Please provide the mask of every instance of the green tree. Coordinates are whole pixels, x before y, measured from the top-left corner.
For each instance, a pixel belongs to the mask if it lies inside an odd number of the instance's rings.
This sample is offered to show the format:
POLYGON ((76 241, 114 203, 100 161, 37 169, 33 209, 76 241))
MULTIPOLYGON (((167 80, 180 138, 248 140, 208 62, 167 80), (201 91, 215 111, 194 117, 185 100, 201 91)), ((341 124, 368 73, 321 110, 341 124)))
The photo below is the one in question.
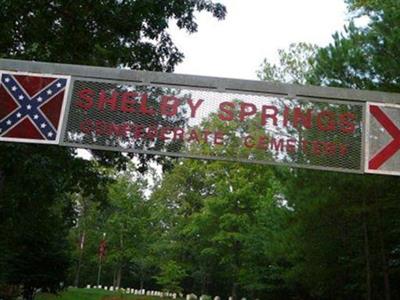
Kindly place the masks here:
POLYGON ((312 70, 313 66, 312 59, 315 55, 318 48, 316 45, 304 43, 293 43, 289 45, 288 49, 278 49, 279 60, 278 64, 272 63, 265 58, 256 74, 260 80, 269 81, 274 81, 299 84, 306 84, 307 76, 312 70))
MULTIPOLYGON (((285 189, 285 196, 290 207, 294 208, 292 217, 287 220, 291 226, 285 235, 287 242, 293 245, 286 256, 290 263, 284 274, 287 284, 291 284, 308 296, 320 299, 343 299, 350 298, 383 299, 397 298, 399 293, 394 284, 398 277, 397 256, 398 224, 396 215, 399 208, 393 195, 397 193, 397 178, 367 175, 351 175, 301 170, 294 170, 290 172, 283 172, 280 178, 285 189)), ((370 22, 361 28, 352 21, 343 34, 334 33, 332 45, 317 50, 310 60, 310 70, 304 73, 304 82, 321 85, 326 85, 362 89, 378 89, 384 91, 398 91, 398 47, 395 46, 399 38, 398 27, 400 7, 398 1, 370 1, 347 1, 355 19, 365 16, 370 22)), ((290 65, 286 64, 282 69, 290 65)))
MULTIPOLYGON (((349 87, 359 89, 374 89, 391 92, 399 92, 399 62, 397 58, 399 54, 398 44, 400 37, 400 32, 396 29, 399 25, 400 5, 398 1, 387 0, 389 1, 348 1, 349 6, 355 13, 355 18, 364 17, 369 21, 366 26, 357 26, 352 22, 343 35, 335 34, 333 43, 327 47, 319 50, 315 60, 316 64, 314 76, 310 77, 313 83, 349 87)), ((398 178, 366 175, 362 178, 359 178, 364 190, 370 191, 359 208, 363 211, 363 219, 362 226, 365 269, 364 274, 366 299, 371 299, 379 295, 383 295, 385 299, 396 298, 399 293, 392 283, 396 281, 398 272, 396 265, 392 263, 397 260, 397 256, 393 255, 398 246, 396 238, 398 224, 392 213, 398 210, 398 206, 394 205, 392 196, 393 190, 390 186, 395 186, 398 178)))
POLYGON ((177 262, 173 261, 169 261, 160 266, 161 270, 159 275, 155 277, 158 284, 162 286, 165 291, 170 292, 182 292, 181 283, 182 279, 186 276, 186 272, 177 262))
POLYGON ((310 77, 310 81, 315 84, 348 87, 358 89, 368 89, 373 90, 378 89, 382 91, 397 92, 399 87, 398 80, 399 76, 398 45, 400 37, 399 31, 397 30, 399 22, 399 1, 391 0, 385 1, 348 1, 351 8, 356 10, 355 18, 365 17, 368 21, 367 25, 362 27, 357 26, 352 21, 343 34, 333 34, 334 41, 328 47, 318 50, 314 75, 310 77))
MULTIPOLYGON (((192 32, 198 30, 194 15, 195 11, 208 11, 221 20, 225 14, 225 7, 220 4, 205 0, 191 1, 70 1, 1 1, 0 10, 0 57, 55 62, 100 65, 113 67, 122 66, 138 69, 172 71, 175 65, 181 61, 183 56, 173 43, 167 31, 169 20, 175 20, 179 28, 192 32)), ((1 216, 0 223, 1 281, 10 284, 23 285, 25 290, 24 299, 32 299, 34 288, 49 287, 53 290, 57 289, 59 280, 63 282, 68 259, 64 250, 66 231, 71 225, 73 215, 70 202, 63 194, 84 190, 86 194, 94 193, 100 182, 101 175, 87 162, 76 157, 75 151, 51 146, 42 146, 1 144, 0 149, 0 198, 1 216), (59 249, 52 252, 54 263, 48 264, 48 251, 59 249), (52 276, 52 271, 57 272, 56 276, 52 276)), ((95 158, 105 164, 123 166, 128 158, 113 153, 93 152, 95 158)), ((147 162, 145 156, 141 162, 147 162)))
POLYGON ((55 62, 115 67, 121 65, 134 69, 141 69, 157 71, 172 71, 175 65, 183 60, 183 55, 173 43, 168 32, 169 21, 174 20, 179 28, 192 32, 197 31, 197 24, 194 15, 195 11, 208 11, 220 20, 224 18, 226 10, 223 5, 207 0, 161 1, 157 0, 135 1, 121 1, 109 0, 100 2, 92 0, 88 1, 35 1, 2 1, 0 13, 2 25, 0 31, 2 38, 0 42, 0 55, 4 57, 55 62))
POLYGON ((108 262, 113 265, 114 275, 113 285, 116 287, 121 287, 123 271, 127 271, 131 268, 138 266, 143 267, 143 256, 150 256, 149 245, 149 238, 152 236, 151 231, 151 227, 148 223, 149 216, 148 205, 142 194, 142 187, 139 182, 135 182, 133 178, 126 177, 126 176, 120 176, 115 183, 110 186, 108 196, 110 201, 110 205, 106 212, 105 232, 107 232, 108 254, 108 262))
POLYGON ((90 163, 77 158, 68 165, 60 165, 60 161, 69 161, 71 154, 67 151, 61 151, 56 147, 47 147, 46 151, 53 159, 43 155, 43 148, 39 146, 30 146, 5 144, 0 147, 0 154, 2 158, 0 165, 3 174, 2 185, 0 192, 0 247, 1 251, 0 264, 1 281, 8 284, 18 285, 23 284, 25 297, 31 298, 35 287, 40 287, 54 291, 58 289, 61 282, 65 282, 66 270, 69 258, 66 238, 69 229, 73 224, 75 213, 67 192, 73 191, 80 186, 86 186, 85 194, 97 195, 101 200, 101 182, 105 180, 103 176, 92 168, 90 163), (14 153, 20 153, 23 158, 19 157, 14 153))
POLYGON ((96 284, 99 261, 99 244, 105 233, 106 247, 106 253, 101 262, 102 268, 100 284, 107 286, 122 287, 130 286, 134 283, 142 289, 145 283, 149 285, 157 267, 158 261, 153 253, 153 248, 157 235, 151 222, 150 203, 143 194, 147 188, 143 176, 139 175, 130 167, 124 173, 115 175, 114 181, 108 185, 107 201, 102 205, 95 201, 78 196, 79 206, 79 214, 76 225, 70 232, 70 242, 76 250, 72 253, 75 264, 71 270, 76 280, 79 267, 81 272, 80 276, 82 284, 96 284), (82 233, 85 237, 84 244, 81 244, 82 233))
MULTIPOLYGON (((181 264, 187 272, 187 277, 184 281, 187 290, 208 294, 230 295, 237 299, 241 294, 248 293, 256 297, 267 293, 267 285, 265 281, 270 279, 271 274, 267 268, 271 263, 269 253, 275 236, 269 228, 280 228, 280 216, 286 209, 278 206, 278 184, 270 167, 251 165, 244 165, 237 163, 184 160, 175 165, 174 169, 165 175, 161 184, 152 196, 152 200, 160 212, 160 231, 164 240, 172 241, 159 251, 164 254, 166 261, 173 260, 181 264), (277 217, 265 221, 264 216, 273 216, 272 210, 277 212, 277 217)), ((245 128, 257 133, 253 120, 241 123, 235 121, 223 122, 213 115, 197 126, 201 129, 213 130, 224 130, 226 134, 226 145, 213 147, 206 143, 191 145, 189 151, 196 154, 199 150, 203 153, 238 155, 250 151, 240 143, 245 128)))

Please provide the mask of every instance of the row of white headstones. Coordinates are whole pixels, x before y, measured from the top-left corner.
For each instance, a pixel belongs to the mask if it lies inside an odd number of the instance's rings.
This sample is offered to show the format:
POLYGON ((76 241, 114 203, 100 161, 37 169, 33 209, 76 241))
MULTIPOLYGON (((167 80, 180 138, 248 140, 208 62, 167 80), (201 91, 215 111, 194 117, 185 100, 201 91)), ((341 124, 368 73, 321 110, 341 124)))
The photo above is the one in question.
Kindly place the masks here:
MULTIPOLYGON (((93 288, 94 289, 102 289, 110 291, 117 291, 129 294, 140 295, 152 296, 163 297, 161 298, 168 297, 173 299, 177 299, 177 297, 182 298, 185 296, 181 293, 176 293, 156 291, 151 290, 139 289, 127 288, 127 289, 110 286, 111 287, 104 286, 98 285, 100 286, 95 286, 87 285, 86 288, 89 289, 93 288)), ((187 294, 186 296, 186 300, 211 300, 212 298, 211 297, 206 295, 202 295, 198 298, 197 295, 193 294, 187 294)), ((220 300, 222 299, 218 296, 214 296, 213 300, 220 300)), ((229 297, 228 300, 233 300, 233 297, 229 297)), ((246 298, 242 298, 241 300, 246 300, 246 298)))
POLYGON ((102 289, 110 291, 118 291, 124 293, 138 295, 154 296, 161 297, 169 297, 173 299, 177 299, 178 295, 181 299, 183 296, 183 294, 164 292, 149 290, 146 291, 145 289, 122 288, 110 286, 110 287, 99 285, 100 286, 95 286, 87 285, 86 288, 89 289, 93 288, 94 289, 102 289))

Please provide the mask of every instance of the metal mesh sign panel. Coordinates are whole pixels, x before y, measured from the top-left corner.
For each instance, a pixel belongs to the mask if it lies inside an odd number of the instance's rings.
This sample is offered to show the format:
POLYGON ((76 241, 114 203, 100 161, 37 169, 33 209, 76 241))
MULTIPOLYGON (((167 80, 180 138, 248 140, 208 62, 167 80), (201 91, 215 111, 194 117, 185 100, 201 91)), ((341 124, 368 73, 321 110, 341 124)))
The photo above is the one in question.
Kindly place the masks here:
POLYGON ((313 167, 362 172, 363 103, 328 100, 310 99, 303 97, 289 99, 282 96, 269 96, 261 94, 224 92, 170 86, 134 84, 76 78, 72 83, 72 89, 68 105, 67 119, 62 143, 66 145, 121 151, 139 152, 201 158, 313 167))

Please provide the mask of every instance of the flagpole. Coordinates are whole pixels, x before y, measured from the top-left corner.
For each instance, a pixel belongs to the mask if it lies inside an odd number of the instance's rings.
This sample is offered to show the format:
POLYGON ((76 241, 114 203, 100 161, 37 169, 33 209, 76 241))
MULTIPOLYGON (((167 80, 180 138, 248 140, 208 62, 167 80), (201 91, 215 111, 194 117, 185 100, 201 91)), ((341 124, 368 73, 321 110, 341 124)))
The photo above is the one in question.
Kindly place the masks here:
POLYGON ((100 285, 101 274, 102 264, 102 258, 104 254, 104 250, 106 250, 101 248, 104 247, 105 237, 106 237, 106 233, 103 233, 103 238, 101 242, 101 245, 99 251, 99 264, 98 268, 97 283, 97 287, 101 286, 100 285))
POLYGON ((74 284, 75 284, 75 287, 79 287, 80 276, 81 264, 82 266, 83 251, 85 240, 85 232, 84 230, 81 234, 80 238, 79 249, 79 255, 78 259, 76 272, 74 284))
POLYGON ((98 273, 97 280, 97 287, 99 287, 100 283, 101 272, 102 264, 102 257, 100 254, 99 259, 98 273))

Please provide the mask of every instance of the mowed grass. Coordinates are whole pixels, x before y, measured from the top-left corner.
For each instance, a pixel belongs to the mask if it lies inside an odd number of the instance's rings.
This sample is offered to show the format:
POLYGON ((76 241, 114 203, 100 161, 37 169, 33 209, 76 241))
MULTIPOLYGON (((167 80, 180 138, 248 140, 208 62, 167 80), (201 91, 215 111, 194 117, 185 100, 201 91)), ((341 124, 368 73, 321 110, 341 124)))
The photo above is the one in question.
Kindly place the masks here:
POLYGON ((121 300, 161 300, 157 297, 143 296, 138 296, 120 293, 121 292, 113 292, 97 289, 85 289, 71 288, 57 295, 42 293, 36 296, 35 300, 121 300))

